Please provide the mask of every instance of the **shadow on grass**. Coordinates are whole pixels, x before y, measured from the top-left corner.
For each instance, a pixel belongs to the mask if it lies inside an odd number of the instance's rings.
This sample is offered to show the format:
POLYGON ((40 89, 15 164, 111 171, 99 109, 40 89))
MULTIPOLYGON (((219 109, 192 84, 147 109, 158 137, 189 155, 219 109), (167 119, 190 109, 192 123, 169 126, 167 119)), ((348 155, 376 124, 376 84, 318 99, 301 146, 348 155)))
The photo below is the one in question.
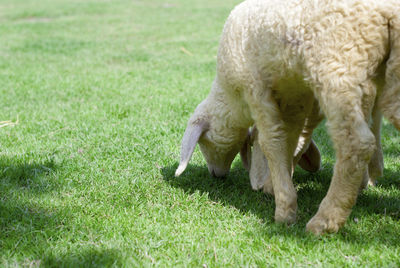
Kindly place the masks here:
POLYGON ((76 245, 74 238, 69 235, 70 231, 77 228, 71 221, 74 213, 67 208, 60 209, 57 205, 52 206, 51 198, 63 189, 63 184, 57 178, 55 172, 59 167, 52 159, 37 163, 26 163, 25 160, 0 158, 0 266, 55 267, 88 267, 111 266, 117 264, 120 259, 116 251, 95 247, 91 245, 76 245), (75 244, 66 252, 53 252, 52 248, 59 243, 75 244))
POLYGON ((0 158, 0 182, 2 186, 3 190, 9 188, 13 188, 22 190, 26 190, 38 192, 42 192, 51 191, 52 184, 47 183, 45 179, 47 175, 56 170, 57 166, 53 160, 49 160, 42 163, 27 163, 22 160, 14 159, 15 160, 0 158))
MULTIPOLYGON (((35 197, 49 192, 55 190, 55 184, 48 181, 48 175, 56 169, 56 164, 52 161, 48 161, 41 163, 28 163, 16 159, 14 160, 1 158, 0 161, 0 209, 0 226, 10 228, 10 224, 17 221, 22 218, 22 215, 29 215, 40 210, 31 206, 30 197, 35 197)), ((46 217, 46 213, 37 213, 39 217, 46 217)))
POLYGON ((46 237, 42 230, 45 228, 55 228, 62 223, 57 211, 41 207, 36 201, 38 197, 54 190, 55 186, 48 181, 48 175, 54 171, 57 167, 53 161, 46 161, 42 163, 27 163, 23 160, 18 158, 10 159, 2 157, 0 161, 0 239, 2 251, 0 255, 5 259, 18 258, 18 253, 32 251, 30 247, 34 248, 35 243, 46 243, 46 237))
POLYGON ((73 254, 69 254, 64 256, 58 256, 52 255, 45 257, 41 264, 42 267, 104 267, 121 266, 123 265, 120 260, 120 253, 118 250, 110 249, 88 248, 90 249, 82 249, 82 251, 73 254))
MULTIPOLYGON (((206 193, 211 200, 229 206, 233 206, 244 213, 253 213, 269 225, 266 235, 281 235, 313 240, 318 239, 313 237, 305 232, 305 226, 308 221, 316 212, 320 203, 326 194, 330 184, 333 168, 331 164, 324 165, 318 173, 308 173, 297 168, 294 175, 294 181, 298 196, 298 210, 297 223, 289 227, 273 223, 275 204, 273 196, 264 194, 260 191, 256 192, 251 189, 248 174, 241 165, 235 162, 228 177, 224 179, 212 178, 208 173, 206 166, 189 165, 187 169, 178 179, 173 176, 178 164, 161 169, 164 180, 171 185, 182 189, 189 194, 196 192, 206 193)), ((360 194, 359 199, 348 222, 355 224, 354 219, 361 221, 363 216, 390 217, 392 222, 374 226, 374 243, 396 246, 400 246, 400 239, 394 239, 393 234, 400 231, 392 221, 399 221, 400 199, 393 194, 381 195, 374 190, 367 190, 360 194)), ((348 242, 360 244, 364 243, 371 244, 369 230, 357 228, 346 228, 347 224, 337 235, 332 236, 348 242)), ((385 173, 393 172, 385 170, 385 173)))

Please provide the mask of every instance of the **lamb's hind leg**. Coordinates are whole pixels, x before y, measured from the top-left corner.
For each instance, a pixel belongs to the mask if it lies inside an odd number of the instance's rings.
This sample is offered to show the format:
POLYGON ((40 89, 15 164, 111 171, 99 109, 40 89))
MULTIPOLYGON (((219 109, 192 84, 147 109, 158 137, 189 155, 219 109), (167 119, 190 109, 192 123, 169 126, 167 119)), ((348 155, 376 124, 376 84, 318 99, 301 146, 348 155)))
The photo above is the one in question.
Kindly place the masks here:
POLYGON ((382 116, 380 111, 379 110, 377 105, 375 105, 372 115, 372 124, 371 129, 375 136, 376 140, 376 149, 374 153, 368 166, 369 180, 368 184, 372 186, 376 184, 376 180, 383 175, 383 170, 384 166, 383 161, 383 154, 382 150, 380 133, 381 131, 381 120, 382 116))
POLYGON ((290 124, 284 121, 280 108, 276 101, 271 94, 271 90, 265 90, 261 87, 253 87, 248 91, 246 96, 253 118, 258 129, 258 141, 261 149, 268 161, 276 204, 275 217, 275 221, 280 222, 292 223, 296 220, 297 200, 297 194, 292 182, 291 176, 293 156, 294 151, 296 147, 301 128, 288 130, 290 124))
POLYGON ((364 190, 368 185, 374 185, 377 177, 382 176, 383 166, 383 157, 380 140, 380 135, 381 115, 377 105, 376 104, 377 89, 376 84, 371 81, 373 80, 367 80, 360 85, 363 90, 362 104, 362 108, 364 116, 369 123, 372 118, 372 120, 370 128, 375 137, 376 148, 374 152, 368 165, 368 169, 364 172, 363 179, 362 183, 360 187, 360 191, 364 190))
POLYGON ((307 224, 307 230, 317 234, 328 232, 336 232, 345 222, 356 200, 358 192, 369 162, 375 147, 375 138, 370 129, 364 114, 361 102, 362 96, 359 95, 362 90, 354 90, 350 87, 345 91, 342 86, 340 91, 330 88, 325 88, 321 90, 318 98, 320 104, 326 115, 328 128, 334 144, 336 155, 336 162, 333 177, 327 194, 321 203, 317 213, 307 224))

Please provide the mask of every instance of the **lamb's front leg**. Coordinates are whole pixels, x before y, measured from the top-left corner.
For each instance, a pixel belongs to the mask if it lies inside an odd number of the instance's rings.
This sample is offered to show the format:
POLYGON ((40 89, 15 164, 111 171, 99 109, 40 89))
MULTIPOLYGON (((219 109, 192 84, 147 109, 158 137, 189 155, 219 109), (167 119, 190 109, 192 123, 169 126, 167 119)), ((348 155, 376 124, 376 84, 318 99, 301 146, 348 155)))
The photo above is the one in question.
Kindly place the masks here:
POLYGON ((382 117, 381 113, 378 108, 378 105, 375 105, 374 109, 372 113, 372 124, 371 129, 375 136, 376 140, 376 149, 374 153, 368 166, 369 180, 368 184, 372 186, 376 184, 376 180, 383 175, 383 170, 384 166, 383 159, 383 154, 382 149, 380 131, 381 133, 381 123, 382 117))
POLYGON ((307 230, 317 234, 328 232, 337 232, 340 227, 344 224, 356 200, 361 183, 366 173, 368 164, 375 149, 375 138, 369 127, 361 106, 361 97, 356 94, 362 90, 337 90, 330 88, 323 88, 320 93, 319 100, 321 107, 324 111, 327 119, 327 125, 334 144, 336 155, 336 160, 333 177, 327 194, 320 204, 317 214, 307 223, 307 230))
POLYGON ((292 223, 296 220, 297 202, 297 195, 291 178, 293 155, 301 129, 288 131, 288 123, 284 121, 280 109, 275 100, 271 95, 270 91, 261 89, 263 87, 252 88, 246 97, 254 119, 258 129, 258 141, 261 149, 268 161, 276 204, 275 219, 278 222, 292 223))
POLYGON ((259 132, 258 141, 262 151, 266 157, 270 173, 270 182, 268 179, 263 186, 264 191, 274 194, 276 206, 275 215, 275 221, 280 222, 292 223, 296 221, 297 202, 297 194, 292 181, 292 170, 293 154, 295 147, 289 140, 294 140, 288 132, 286 125, 279 126, 275 125, 275 127, 267 124, 260 124, 256 123, 261 126, 259 132))

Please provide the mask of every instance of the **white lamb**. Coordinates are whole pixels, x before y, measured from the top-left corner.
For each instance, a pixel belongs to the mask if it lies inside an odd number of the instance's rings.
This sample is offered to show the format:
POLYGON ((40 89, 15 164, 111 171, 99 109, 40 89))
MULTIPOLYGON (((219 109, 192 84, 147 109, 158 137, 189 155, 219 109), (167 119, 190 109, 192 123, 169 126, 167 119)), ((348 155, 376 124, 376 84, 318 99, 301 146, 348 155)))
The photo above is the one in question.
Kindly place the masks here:
POLYGON ((336 162, 330 187, 317 212, 307 225, 307 230, 317 234, 337 231, 345 222, 355 202, 360 185, 367 172, 367 166, 376 148, 376 139, 368 124, 373 107, 379 107, 385 117, 399 129, 400 125, 400 0, 247 0, 234 9, 227 20, 221 37, 217 63, 217 74, 208 97, 198 106, 190 119, 182 141, 181 161, 175 175, 180 175, 186 168, 197 142, 207 162, 210 173, 216 176, 222 176, 228 173, 232 160, 245 142, 248 127, 255 123, 259 129, 258 142, 268 161, 276 204, 275 221, 293 223, 296 217, 297 203, 296 192, 291 179, 294 153, 305 124, 314 127, 319 117, 316 113, 317 105, 323 111, 336 153, 336 162))

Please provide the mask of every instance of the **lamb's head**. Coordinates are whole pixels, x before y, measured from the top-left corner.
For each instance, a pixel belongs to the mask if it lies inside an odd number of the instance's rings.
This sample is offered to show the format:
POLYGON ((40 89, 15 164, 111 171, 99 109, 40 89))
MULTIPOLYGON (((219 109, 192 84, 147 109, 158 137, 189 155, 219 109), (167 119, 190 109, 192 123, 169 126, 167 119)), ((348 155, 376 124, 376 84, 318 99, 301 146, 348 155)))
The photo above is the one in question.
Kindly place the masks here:
POLYGON ((179 166, 176 171, 175 176, 179 176, 186 168, 197 143, 199 144, 202 153, 207 163, 210 174, 215 177, 223 177, 228 174, 232 162, 244 144, 247 136, 247 128, 240 129, 234 128, 227 123, 227 115, 220 112, 227 107, 221 107, 225 104, 206 99, 198 106, 189 121, 182 140, 181 153, 181 158, 179 166))

